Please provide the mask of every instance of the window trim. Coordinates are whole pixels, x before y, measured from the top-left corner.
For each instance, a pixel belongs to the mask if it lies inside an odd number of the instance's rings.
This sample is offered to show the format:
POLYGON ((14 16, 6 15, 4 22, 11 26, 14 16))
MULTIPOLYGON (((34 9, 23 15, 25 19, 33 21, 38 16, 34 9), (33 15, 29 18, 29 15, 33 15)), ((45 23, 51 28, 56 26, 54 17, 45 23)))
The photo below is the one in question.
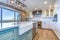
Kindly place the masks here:
POLYGON ((2 7, 1 9, 1 30, 2 28, 2 7))
MULTIPOLYGON (((14 26, 15 24, 16 16, 16 12, 18 12, 20 16, 20 12, 18 11, 14 11, 7 8, 1 7, 0 6, 1 10, 1 29, 3 29, 3 23, 4 23, 2 18, 3 12, 2 14, 3 10, 1 9, 4 9, 14 12, 14 20, 12 21, 7 21, 10 22, 14 22, 14 26)), ((6 21, 5 21, 6 23, 8 22, 6 21)))

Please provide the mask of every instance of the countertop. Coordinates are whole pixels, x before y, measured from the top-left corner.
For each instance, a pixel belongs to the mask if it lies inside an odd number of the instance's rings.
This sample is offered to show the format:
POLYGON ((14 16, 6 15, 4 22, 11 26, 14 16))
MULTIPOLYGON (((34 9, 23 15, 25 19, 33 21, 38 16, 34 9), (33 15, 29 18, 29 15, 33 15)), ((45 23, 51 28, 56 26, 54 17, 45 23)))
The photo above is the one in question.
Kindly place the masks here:
POLYGON ((21 35, 33 28, 33 23, 35 23, 31 21, 29 22, 20 22, 19 25, 19 35, 21 35))
POLYGON ((8 30, 9 29, 13 28, 18 27, 19 31, 19 35, 21 35, 33 28, 33 23, 35 23, 35 21, 27 21, 25 22, 21 22, 17 25, 19 26, 14 26, 6 28, 0 29, 0 31, 8 30))

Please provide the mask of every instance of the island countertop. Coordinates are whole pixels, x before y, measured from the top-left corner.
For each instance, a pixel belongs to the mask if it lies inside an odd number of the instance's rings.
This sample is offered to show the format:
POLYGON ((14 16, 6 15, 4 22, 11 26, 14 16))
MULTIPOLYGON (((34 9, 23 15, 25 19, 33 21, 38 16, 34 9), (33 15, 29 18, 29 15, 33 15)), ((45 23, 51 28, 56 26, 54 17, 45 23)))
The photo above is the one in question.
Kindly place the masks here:
POLYGON ((20 22, 19 27, 19 35, 21 35, 33 28, 33 23, 35 22, 20 22))

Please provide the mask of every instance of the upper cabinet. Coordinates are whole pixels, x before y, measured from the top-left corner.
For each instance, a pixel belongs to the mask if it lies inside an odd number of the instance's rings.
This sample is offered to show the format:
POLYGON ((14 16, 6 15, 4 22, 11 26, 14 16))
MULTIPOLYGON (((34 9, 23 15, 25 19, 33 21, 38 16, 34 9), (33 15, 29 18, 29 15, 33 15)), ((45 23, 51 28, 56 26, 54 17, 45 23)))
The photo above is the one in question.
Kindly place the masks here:
POLYGON ((53 9, 48 9, 50 10, 45 10, 43 13, 43 17, 54 17, 54 13, 53 9))
POLYGON ((53 10, 51 10, 50 16, 54 16, 53 10))
POLYGON ((16 5, 16 0, 8 0, 8 4, 11 5, 16 5))
POLYGON ((33 11, 33 13, 32 13, 34 17, 38 17, 42 16, 42 10, 36 10, 38 11, 33 11))

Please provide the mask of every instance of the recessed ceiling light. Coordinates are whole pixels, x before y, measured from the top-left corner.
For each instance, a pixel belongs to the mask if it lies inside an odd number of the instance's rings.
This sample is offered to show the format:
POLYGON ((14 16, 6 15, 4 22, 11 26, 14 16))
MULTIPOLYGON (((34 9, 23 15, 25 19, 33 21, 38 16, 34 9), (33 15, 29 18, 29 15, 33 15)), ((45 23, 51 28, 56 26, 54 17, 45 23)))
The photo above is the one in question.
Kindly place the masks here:
POLYGON ((47 1, 44 1, 44 4, 47 4, 47 1))
POLYGON ((11 1, 12 5, 14 2, 15 1, 11 1))
POLYGON ((51 8, 53 6, 50 5, 49 7, 51 8))

